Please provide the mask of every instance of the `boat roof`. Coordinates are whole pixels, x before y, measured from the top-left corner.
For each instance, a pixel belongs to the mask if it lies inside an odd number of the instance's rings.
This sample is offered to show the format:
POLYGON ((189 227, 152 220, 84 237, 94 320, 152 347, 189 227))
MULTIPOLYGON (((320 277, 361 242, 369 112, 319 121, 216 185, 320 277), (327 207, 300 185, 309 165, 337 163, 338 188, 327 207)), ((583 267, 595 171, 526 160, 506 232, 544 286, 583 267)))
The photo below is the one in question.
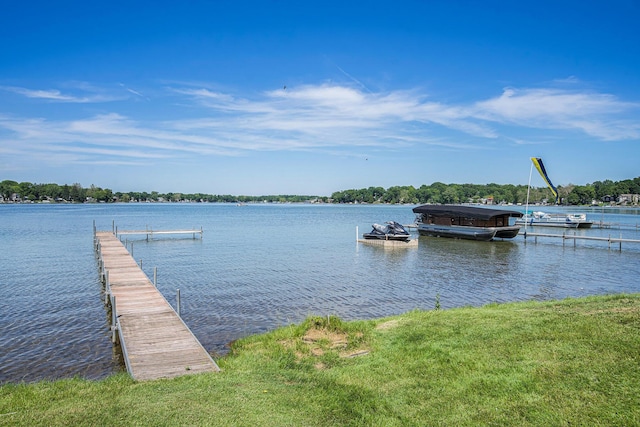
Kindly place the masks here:
POLYGON ((507 215, 511 217, 523 217, 522 213, 518 211, 462 205, 422 205, 412 209, 414 213, 427 214, 435 216, 457 217, 462 216, 469 218, 482 219, 487 220, 499 216, 507 215))

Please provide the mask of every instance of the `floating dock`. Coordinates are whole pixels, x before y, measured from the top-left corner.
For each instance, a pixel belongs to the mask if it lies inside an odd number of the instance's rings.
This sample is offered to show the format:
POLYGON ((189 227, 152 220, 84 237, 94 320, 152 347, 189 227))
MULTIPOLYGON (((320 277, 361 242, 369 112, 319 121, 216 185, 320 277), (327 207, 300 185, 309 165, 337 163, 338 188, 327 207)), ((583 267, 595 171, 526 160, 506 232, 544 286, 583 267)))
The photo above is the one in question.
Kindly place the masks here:
POLYGON ((378 246, 383 247, 387 249, 406 248, 413 248, 418 247, 418 239, 410 239, 405 241, 384 239, 368 239, 360 238, 359 229, 356 225, 356 242, 372 246, 378 246))
POLYGON ((94 241, 99 260, 101 276, 105 284, 105 300, 111 305, 112 319, 112 329, 114 341, 119 340, 127 371, 135 380, 149 380, 175 377, 189 374, 220 371, 219 367, 164 297, 147 277, 124 246, 113 232, 96 232, 94 227, 94 241))
POLYGON ((406 248, 412 248, 418 247, 418 239, 412 239, 405 241, 392 240, 370 239, 357 239, 357 242, 372 246, 379 246, 383 247, 387 249, 406 248))

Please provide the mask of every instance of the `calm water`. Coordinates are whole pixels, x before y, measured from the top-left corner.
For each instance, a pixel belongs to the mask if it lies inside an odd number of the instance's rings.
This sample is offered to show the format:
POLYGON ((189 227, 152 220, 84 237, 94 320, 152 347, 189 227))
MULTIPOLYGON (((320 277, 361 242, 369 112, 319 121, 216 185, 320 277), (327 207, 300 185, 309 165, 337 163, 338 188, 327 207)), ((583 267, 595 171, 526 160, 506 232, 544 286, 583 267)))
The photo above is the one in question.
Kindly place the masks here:
MULTIPOLYGON (((347 320, 373 318, 402 313, 415 308, 433 309, 438 295, 442 308, 510 301, 554 299, 575 296, 640 291, 640 244, 624 244, 622 252, 598 242, 566 242, 564 248, 560 239, 523 240, 521 235, 512 241, 479 242, 421 237, 418 248, 394 250, 355 244, 356 225, 361 233, 371 230, 371 224, 392 219, 405 224, 414 221, 410 206, 260 205, 177 204, 88 205, 0 205, 0 383, 71 377, 103 378, 121 369, 112 347, 92 243, 93 220, 99 230, 111 230, 113 222, 120 229, 167 229, 204 228, 204 238, 164 237, 149 241, 132 236, 134 259, 143 261, 145 273, 153 278, 153 267, 158 267, 158 288, 174 306, 178 287, 181 292, 183 318, 208 351, 222 356, 232 340, 302 320, 310 314, 335 315, 347 320)), ((632 226, 640 223, 639 210, 582 210, 592 220, 632 226)), ((627 227, 608 230, 577 230, 578 234, 640 239, 640 232, 627 227)))

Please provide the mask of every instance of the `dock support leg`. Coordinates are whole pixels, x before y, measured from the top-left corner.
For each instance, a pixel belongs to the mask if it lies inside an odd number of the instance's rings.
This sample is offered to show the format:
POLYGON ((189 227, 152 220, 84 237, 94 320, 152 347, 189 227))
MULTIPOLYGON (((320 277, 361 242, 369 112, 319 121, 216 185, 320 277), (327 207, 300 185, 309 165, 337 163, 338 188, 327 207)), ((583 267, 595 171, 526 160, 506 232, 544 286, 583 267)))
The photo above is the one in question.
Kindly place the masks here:
POLYGON ((110 285, 109 274, 108 269, 105 273, 105 305, 108 303, 111 292, 110 291, 110 285))
POLYGON ((178 317, 181 317, 181 301, 180 290, 178 287, 177 292, 177 313, 178 317))
POLYGON ((112 295, 111 298, 112 323, 111 327, 112 335, 112 342, 115 343, 117 342, 117 324, 118 320, 117 318, 116 301, 116 297, 112 295))

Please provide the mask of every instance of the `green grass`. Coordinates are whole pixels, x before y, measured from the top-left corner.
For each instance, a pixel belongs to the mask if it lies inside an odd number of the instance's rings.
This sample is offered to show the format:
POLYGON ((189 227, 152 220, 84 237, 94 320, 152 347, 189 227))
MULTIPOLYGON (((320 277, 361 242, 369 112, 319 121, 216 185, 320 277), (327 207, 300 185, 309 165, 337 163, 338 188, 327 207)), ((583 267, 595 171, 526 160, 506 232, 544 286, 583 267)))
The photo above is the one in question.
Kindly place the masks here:
POLYGON ((193 375, 167 380, 136 382, 123 373, 98 382, 78 379, 0 386, 0 425, 138 425, 287 426, 536 425, 562 425, 619 426, 640 425, 640 295, 619 295, 538 303, 494 304, 483 307, 411 312, 399 316, 371 321, 344 322, 336 318, 309 317, 302 325, 291 325, 267 334, 245 338, 234 343, 231 354, 218 361, 221 373, 193 375))

